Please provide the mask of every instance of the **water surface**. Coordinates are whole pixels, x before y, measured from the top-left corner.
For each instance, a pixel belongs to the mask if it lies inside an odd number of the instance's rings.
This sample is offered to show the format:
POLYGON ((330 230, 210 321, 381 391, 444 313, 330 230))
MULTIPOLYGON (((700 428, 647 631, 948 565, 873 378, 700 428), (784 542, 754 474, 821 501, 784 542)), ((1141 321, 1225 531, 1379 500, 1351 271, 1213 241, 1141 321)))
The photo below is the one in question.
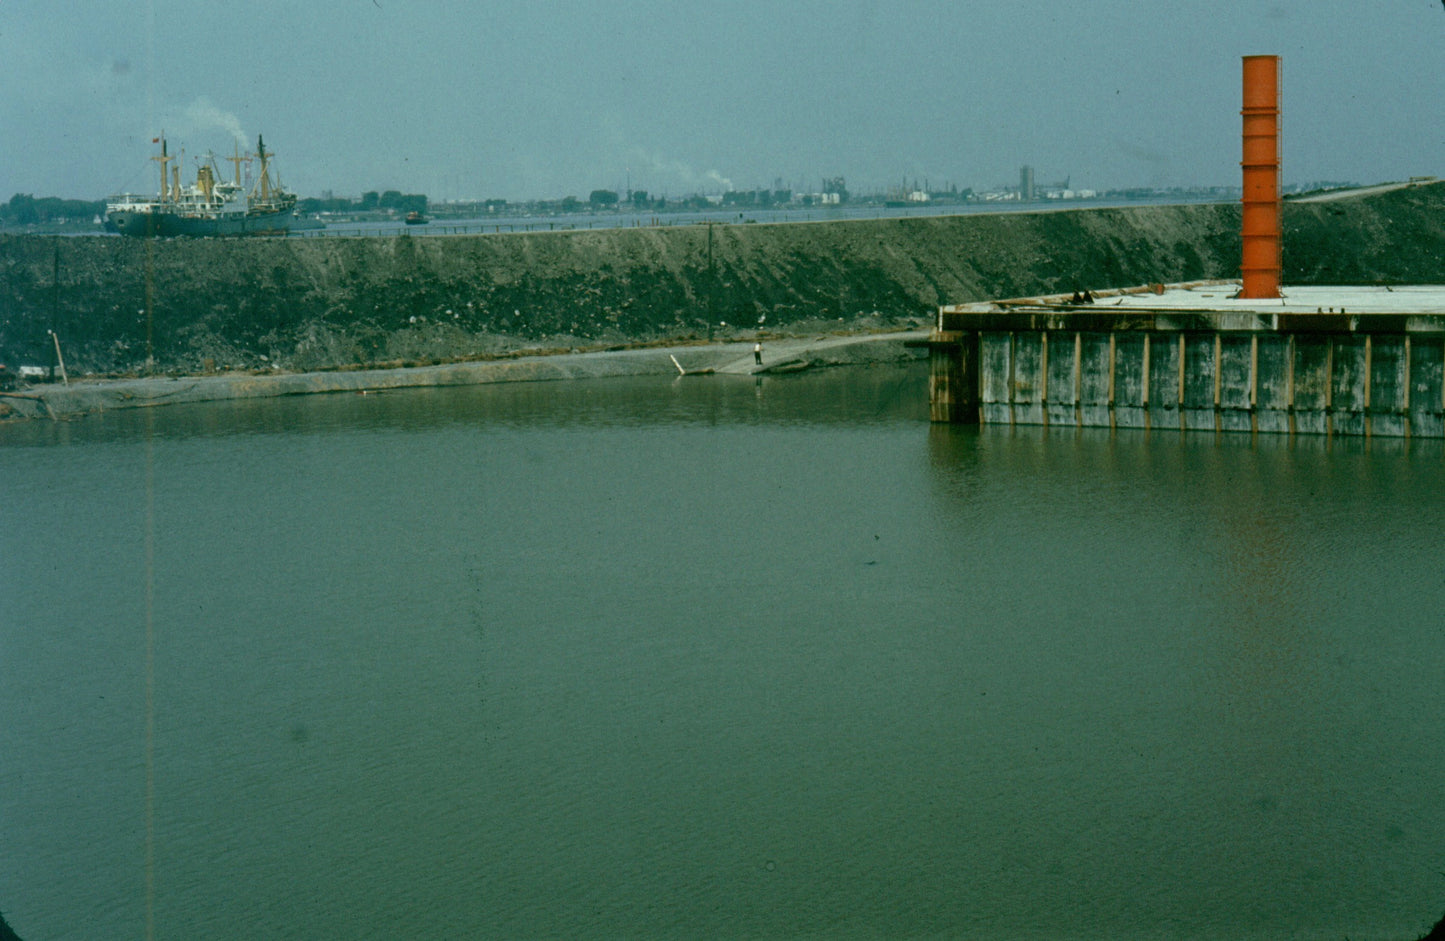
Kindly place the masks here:
POLYGON ((1441 443, 929 426, 924 375, 915 365, 771 378, 612 379, 182 406, 0 428, 0 834, 0 910, 28 941, 153 936, 310 938, 935 937, 1415 938, 1445 908, 1445 616, 1441 443))

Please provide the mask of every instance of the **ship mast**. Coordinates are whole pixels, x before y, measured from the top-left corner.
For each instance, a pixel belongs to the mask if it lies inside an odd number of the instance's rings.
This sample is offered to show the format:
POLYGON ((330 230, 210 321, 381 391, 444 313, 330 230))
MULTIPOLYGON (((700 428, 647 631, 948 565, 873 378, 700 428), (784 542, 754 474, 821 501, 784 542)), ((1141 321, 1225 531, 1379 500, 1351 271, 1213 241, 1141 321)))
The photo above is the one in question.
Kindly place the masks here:
POLYGON ((234 169, 233 183, 239 188, 243 183, 241 166, 242 162, 248 158, 242 157, 239 152, 239 142, 234 142, 234 157, 226 159, 233 163, 234 169))
POLYGON ((160 163, 160 174, 161 180, 160 193, 162 201, 165 201, 170 188, 169 185, 169 178, 168 165, 171 159, 168 154, 167 143, 163 134, 159 142, 162 144, 162 152, 160 156, 150 158, 160 163))
POLYGON ((270 197, 270 185, 268 169, 268 159, 264 147, 264 142, 262 136, 258 134, 258 155, 260 166, 259 173, 260 177, 259 182, 262 202, 268 201, 270 197))

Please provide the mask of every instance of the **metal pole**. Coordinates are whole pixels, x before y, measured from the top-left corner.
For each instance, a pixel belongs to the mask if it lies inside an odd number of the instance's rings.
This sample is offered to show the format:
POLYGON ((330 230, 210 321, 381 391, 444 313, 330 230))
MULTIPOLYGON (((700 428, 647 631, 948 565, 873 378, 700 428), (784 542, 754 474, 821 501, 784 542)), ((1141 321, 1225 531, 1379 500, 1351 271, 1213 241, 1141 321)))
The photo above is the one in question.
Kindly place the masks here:
POLYGON ((56 357, 56 361, 58 362, 64 384, 68 386, 68 380, 58 338, 54 331, 49 331, 54 343, 56 357))

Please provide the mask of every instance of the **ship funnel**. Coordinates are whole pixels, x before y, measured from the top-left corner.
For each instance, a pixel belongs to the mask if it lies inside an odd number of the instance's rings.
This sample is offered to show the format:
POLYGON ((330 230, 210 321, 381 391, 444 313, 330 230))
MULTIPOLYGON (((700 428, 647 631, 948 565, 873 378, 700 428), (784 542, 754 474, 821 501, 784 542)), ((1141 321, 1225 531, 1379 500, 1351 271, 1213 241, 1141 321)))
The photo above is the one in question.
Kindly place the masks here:
POLYGON ((1238 297, 1257 299, 1280 298, 1281 252, 1280 155, 1279 136, 1280 90, 1278 55, 1243 56, 1242 137, 1242 246, 1241 269, 1242 288, 1238 297))

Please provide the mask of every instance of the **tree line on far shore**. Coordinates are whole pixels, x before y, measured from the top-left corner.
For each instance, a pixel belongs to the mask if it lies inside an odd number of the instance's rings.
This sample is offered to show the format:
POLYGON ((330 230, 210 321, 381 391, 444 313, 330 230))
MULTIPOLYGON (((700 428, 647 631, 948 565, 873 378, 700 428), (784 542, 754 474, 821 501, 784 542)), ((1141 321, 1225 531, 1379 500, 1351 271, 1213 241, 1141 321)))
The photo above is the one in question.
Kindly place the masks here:
MULTIPOLYGON (((465 205, 468 210, 492 214, 524 208, 540 212, 578 212, 590 210, 628 209, 636 211, 716 208, 718 201, 700 195, 673 199, 653 196, 642 190, 630 190, 624 195, 605 188, 591 191, 586 201, 570 196, 563 199, 517 203, 502 199, 479 200, 465 205)), ((42 224, 91 222, 105 214, 107 202, 45 197, 17 193, 0 205, 0 226, 13 227, 42 224)), ((298 200, 297 209, 301 214, 338 213, 359 213, 426 214, 429 208, 429 198, 424 194, 409 194, 394 190, 364 192, 361 197, 305 197, 298 200)), ((791 190, 728 191, 721 197, 721 205, 738 208, 787 206, 793 199, 791 190)), ((801 202, 805 206, 812 205, 812 197, 804 196, 801 202)))
POLYGON ((80 221, 89 222, 105 212, 105 201, 92 201, 47 197, 37 198, 32 195, 16 193, 6 202, 0 204, 0 225, 17 226, 68 221, 80 221))
POLYGON ((428 207, 428 197, 423 194, 404 194, 396 190, 388 190, 383 192, 367 191, 358 199, 347 197, 317 198, 303 198, 298 201, 297 210, 304 214, 327 212, 338 213, 392 211, 403 214, 413 212, 424 214, 428 207))

